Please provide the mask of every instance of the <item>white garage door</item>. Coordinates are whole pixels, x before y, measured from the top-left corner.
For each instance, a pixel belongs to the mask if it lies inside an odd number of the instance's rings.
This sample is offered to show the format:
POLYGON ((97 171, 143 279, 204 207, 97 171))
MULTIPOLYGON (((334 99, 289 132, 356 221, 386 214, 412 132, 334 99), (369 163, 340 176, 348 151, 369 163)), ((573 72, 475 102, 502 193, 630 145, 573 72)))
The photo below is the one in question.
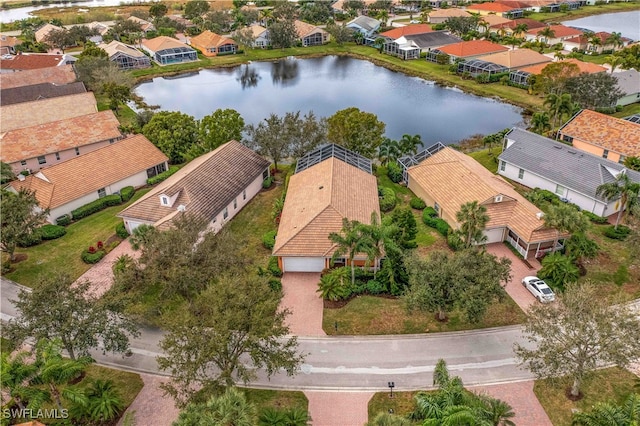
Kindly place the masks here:
POLYGON ((321 257, 284 257, 283 260, 284 272, 320 272, 324 269, 325 265, 325 259, 321 257))
POLYGON ((144 223, 139 222, 129 221, 127 222, 129 229, 129 233, 132 234, 134 230, 138 227, 144 223))
POLYGON ((503 242, 504 228, 495 228, 497 229, 493 229, 485 230, 484 233, 487 238, 486 243, 490 243, 503 242))

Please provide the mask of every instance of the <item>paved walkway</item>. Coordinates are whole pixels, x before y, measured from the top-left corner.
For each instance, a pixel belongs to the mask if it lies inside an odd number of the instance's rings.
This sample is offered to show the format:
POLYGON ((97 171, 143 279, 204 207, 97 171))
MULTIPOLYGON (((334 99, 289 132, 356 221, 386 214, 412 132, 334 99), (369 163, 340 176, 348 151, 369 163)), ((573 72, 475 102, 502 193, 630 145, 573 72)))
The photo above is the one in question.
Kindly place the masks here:
POLYGON ((529 259, 528 262, 533 268, 532 270, 503 243, 494 243, 486 246, 488 252, 499 257, 508 257, 512 262, 511 268, 512 278, 505 288, 507 292, 525 313, 531 305, 538 302, 533 296, 522 284, 522 278, 526 276, 535 275, 541 267, 540 263, 535 259, 529 259))
POLYGON ((533 391, 534 381, 524 381, 524 382, 500 384, 496 385, 471 387, 469 389, 477 393, 484 393, 509 403, 516 415, 512 420, 517 426, 553 426, 549 418, 539 402, 533 391))
POLYGON ((142 252, 133 250, 128 239, 120 243, 117 247, 110 252, 99 262, 93 266, 86 272, 78 278, 77 282, 88 281, 92 283, 89 292, 96 297, 100 297, 113 285, 113 275, 112 266, 119 256, 124 254, 128 254, 134 258, 138 258, 142 252))
POLYGON ((327 334, 322 330, 323 308, 323 301, 316 291, 320 278, 320 273, 294 273, 288 272, 282 277, 283 295, 280 306, 282 308, 287 308, 293 313, 287 317, 287 324, 289 325, 291 334, 299 336, 324 336, 327 334))
POLYGON ((315 426, 361 426, 368 421, 368 404, 374 392, 326 392, 304 391, 309 401, 309 410, 312 420, 311 424, 315 426))
POLYGON ((169 378, 146 374, 140 374, 144 384, 143 388, 121 418, 117 426, 122 426, 127 413, 133 413, 135 424, 140 425, 169 426, 177 419, 180 411, 175 405, 173 399, 169 396, 164 396, 160 384, 167 382, 169 378))

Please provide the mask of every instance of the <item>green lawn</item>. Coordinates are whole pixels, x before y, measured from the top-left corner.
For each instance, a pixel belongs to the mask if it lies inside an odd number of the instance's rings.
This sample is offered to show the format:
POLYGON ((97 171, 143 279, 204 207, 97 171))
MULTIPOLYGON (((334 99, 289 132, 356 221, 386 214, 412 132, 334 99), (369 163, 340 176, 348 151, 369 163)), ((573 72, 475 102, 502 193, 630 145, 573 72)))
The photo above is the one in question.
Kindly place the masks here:
POLYGON ((529 18, 545 22, 560 22, 560 21, 577 19, 583 17, 601 14, 636 10, 640 8, 637 2, 611 2, 611 3, 592 6, 584 6, 577 10, 573 11, 549 13, 532 13, 529 18))
POLYGON ((252 403, 256 406, 259 413, 267 408, 288 409, 300 408, 308 412, 308 400, 302 391, 282 391, 248 388, 241 388, 245 395, 248 402, 252 403))
POLYGON ((111 237, 115 235, 115 226, 123 220, 114 216, 127 206, 142 196, 149 189, 143 189, 136 192, 130 201, 125 204, 108 208, 71 224, 67 228, 67 234, 57 240, 45 241, 36 246, 27 248, 18 248, 16 254, 25 254, 27 259, 12 266, 15 270, 5 275, 7 278, 32 288, 38 284, 38 275, 48 273, 57 268, 63 268, 75 278, 79 277, 92 266, 84 263, 79 256, 84 249, 101 241, 105 242, 111 237))
POLYGON ((104 367, 97 365, 91 365, 87 368, 85 377, 81 384, 84 384, 91 380, 111 380, 117 388, 122 399, 125 404, 125 410, 135 399, 138 394, 142 389, 144 384, 141 378, 138 374, 104 367))
POLYGON ((622 118, 635 114, 640 114, 640 103, 634 103, 624 107, 621 111, 614 113, 613 116, 617 117, 622 118))
POLYGON ((493 147, 490 154, 490 149, 485 149, 469 153, 468 155, 472 157, 486 168, 493 173, 497 173, 498 169, 498 165, 497 158, 501 151, 501 147, 493 147))
POLYGON ((458 311, 448 313, 450 319, 445 323, 438 322, 433 313, 414 312, 410 314, 406 311, 402 300, 363 295, 352 299, 344 307, 333 309, 325 308, 323 314, 323 330, 330 335, 374 335, 397 334, 414 334, 438 332, 467 330, 512 325, 524 322, 525 316, 523 312, 509 296, 501 303, 494 303, 488 310, 483 320, 478 323, 468 323, 458 311), (336 321, 338 325, 338 332, 334 330, 336 321))
MULTIPOLYGON (((413 412, 416 407, 415 396, 419 391, 411 391, 409 392, 393 392, 393 398, 391 398, 389 392, 379 392, 375 393, 369 402, 368 407, 368 417, 371 422, 380 412, 388 413, 391 408, 394 414, 404 417, 413 412)), ((414 424, 420 424, 418 421, 414 424)))
POLYGON ((613 401, 620 404, 631 392, 637 376, 626 370, 615 367, 596 371, 592 376, 584 380, 582 391, 585 397, 579 401, 574 402, 566 398, 565 393, 571 382, 568 378, 552 380, 536 380, 534 387, 534 392, 551 420, 554 426, 571 426, 572 410, 587 410, 595 404, 599 402, 613 401))

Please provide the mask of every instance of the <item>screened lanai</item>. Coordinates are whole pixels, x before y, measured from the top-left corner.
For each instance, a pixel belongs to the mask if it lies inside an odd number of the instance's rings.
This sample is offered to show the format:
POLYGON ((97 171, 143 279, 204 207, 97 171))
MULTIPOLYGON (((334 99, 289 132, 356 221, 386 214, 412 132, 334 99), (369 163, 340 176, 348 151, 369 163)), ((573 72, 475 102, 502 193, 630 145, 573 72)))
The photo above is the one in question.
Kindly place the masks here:
POLYGON ((483 61, 478 59, 473 59, 458 63, 458 73, 468 73, 474 76, 485 74, 491 75, 509 71, 507 67, 490 62, 483 61))
POLYGON ((509 77, 510 82, 516 84, 523 86, 528 86, 529 84, 529 79, 532 74, 528 72, 519 70, 515 70, 510 72, 509 77))
POLYGON ((197 61, 197 53, 194 49, 184 46, 186 47, 174 47, 165 49, 155 52, 154 59, 159 63, 164 65, 169 64, 181 62, 193 61, 197 61))

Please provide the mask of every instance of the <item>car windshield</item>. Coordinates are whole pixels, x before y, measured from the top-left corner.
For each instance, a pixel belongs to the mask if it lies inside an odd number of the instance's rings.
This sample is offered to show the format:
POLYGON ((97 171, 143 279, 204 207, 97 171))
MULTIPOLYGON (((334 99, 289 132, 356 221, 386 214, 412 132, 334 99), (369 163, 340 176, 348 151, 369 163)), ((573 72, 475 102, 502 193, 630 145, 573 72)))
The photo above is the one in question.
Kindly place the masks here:
POLYGON ((553 294, 552 290, 550 288, 546 287, 541 287, 540 290, 545 294, 553 294))

